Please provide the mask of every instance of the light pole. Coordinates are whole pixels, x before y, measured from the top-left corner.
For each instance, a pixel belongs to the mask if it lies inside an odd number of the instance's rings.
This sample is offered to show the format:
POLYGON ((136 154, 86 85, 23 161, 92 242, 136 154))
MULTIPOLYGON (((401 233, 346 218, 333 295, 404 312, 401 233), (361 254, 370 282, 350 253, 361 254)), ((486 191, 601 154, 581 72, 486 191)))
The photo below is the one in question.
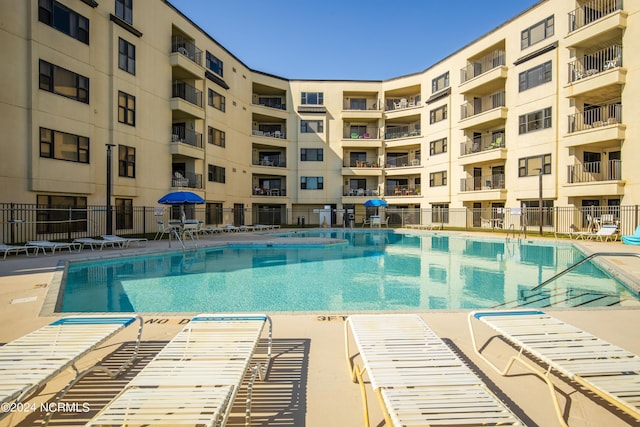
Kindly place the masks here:
POLYGON ((105 144, 107 148, 106 167, 106 234, 109 235, 113 234, 112 211, 111 199, 112 181, 112 147, 115 147, 115 144, 107 143, 109 144, 105 144))
POLYGON ((543 234, 543 190, 542 186, 543 168, 538 168, 539 173, 538 174, 538 185, 539 213, 539 233, 541 237, 543 234))

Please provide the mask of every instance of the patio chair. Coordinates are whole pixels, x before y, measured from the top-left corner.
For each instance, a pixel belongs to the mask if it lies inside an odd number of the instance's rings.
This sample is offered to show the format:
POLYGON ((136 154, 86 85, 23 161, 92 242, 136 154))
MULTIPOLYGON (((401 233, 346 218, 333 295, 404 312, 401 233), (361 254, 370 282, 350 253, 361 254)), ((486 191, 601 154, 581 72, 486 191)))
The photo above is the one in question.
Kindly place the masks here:
POLYGON ((89 246, 92 251, 97 247, 100 251, 105 247, 110 247, 115 248, 116 246, 121 247, 118 243, 102 239, 102 240, 90 238, 78 238, 73 240, 73 243, 78 243, 82 246, 79 248, 84 250, 85 246, 89 246))
POLYGON ((467 317, 474 350, 493 369, 501 375, 506 376, 516 361, 546 382, 560 423, 566 425, 550 374, 554 371, 599 396, 614 406, 640 420, 640 356, 634 354, 538 310, 482 311, 471 312, 467 317), (473 321, 480 321, 516 347, 517 354, 510 358, 504 369, 500 369, 481 353, 481 349, 486 349, 488 342, 480 348, 473 327, 473 321))
MULTIPOLYGON (((137 356, 138 352, 143 322, 141 316, 73 316, 61 318, 39 329, 0 347, 0 402, 5 403, 12 402, 16 404, 25 400, 33 393, 67 368, 72 367, 76 373, 75 377, 71 382, 58 396, 59 401, 71 385, 88 373, 98 370, 105 372, 114 378, 124 371, 137 356), (136 346, 133 354, 115 371, 99 365, 80 371, 75 365, 80 359, 122 330, 137 320, 139 324, 136 346)), ((0 415, 0 419, 9 413, 2 411, 0 415)))
POLYGON ((126 248, 133 244, 139 247, 141 246, 145 246, 149 239, 145 238, 136 238, 122 237, 114 235, 102 235, 101 237, 106 240, 112 242, 119 244, 122 248, 126 248))
POLYGON ((81 244, 77 243, 69 242, 53 242, 46 240, 42 240, 38 241, 29 241, 25 244, 28 246, 33 246, 38 248, 38 250, 42 249, 43 254, 47 256, 47 249, 50 249, 51 255, 55 254, 55 251, 58 250, 66 249, 70 252, 74 251, 79 251, 81 248, 81 244))
POLYGON ((3 243, 0 246, 0 250, 3 254, 3 259, 6 259, 7 255, 11 253, 18 255, 23 251, 27 256, 36 255, 39 250, 36 246, 25 246, 7 245, 3 243))
POLYGON ((617 241, 617 233, 618 229, 616 225, 602 225, 598 231, 594 234, 592 234, 591 238, 597 240, 604 241, 608 241, 610 237, 613 241, 617 241))
POLYGON ((195 317, 131 381, 118 395, 89 422, 86 426, 117 425, 155 425, 161 423, 175 425, 191 425, 224 426, 234 401, 254 354, 265 324, 269 324, 267 359, 264 365, 256 364, 252 367, 246 399, 245 424, 250 425, 251 393, 256 376, 265 379, 269 369, 272 347, 272 324, 270 318, 263 314, 202 314, 195 317))
POLYGON ((381 315, 350 315, 345 322, 345 338, 346 356, 352 380, 360 384, 364 408, 365 426, 370 426, 368 413, 365 383, 362 376, 366 373, 383 411, 386 426, 450 424, 455 421, 457 425, 524 425, 508 408, 493 395, 479 378, 427 325, 417 314, 385 314, 381 315), (351 332, 362 360, 362 368, 357 364, 349 349, 349 332, 351 332))
POLYGON ((637 226, 633 235, 623 236, 622 236, 621 240, 622 238, 623 243, 631 245, 640 245, 640 226, 637 226))
POLYGON ((154 237, 154 240, 158 240, 163 238, 164 235, 169 233, 169 229, 164 225, 164 221, 157 221, 157 231, 154 237))

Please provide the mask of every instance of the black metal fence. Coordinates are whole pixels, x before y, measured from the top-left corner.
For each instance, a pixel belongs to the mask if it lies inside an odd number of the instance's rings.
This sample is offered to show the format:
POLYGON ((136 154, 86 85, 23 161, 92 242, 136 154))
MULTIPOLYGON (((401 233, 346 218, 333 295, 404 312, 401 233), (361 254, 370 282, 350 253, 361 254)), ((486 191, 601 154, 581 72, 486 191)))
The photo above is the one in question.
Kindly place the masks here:
MULTIPOLYGON (((398 209, 393 207, 367 208, 357 205, 353 211, 333 210, 330 226, 351 226, 351 218, 355 227, 360 226, 367 217, 374 214, 389 218, 389 226, 432 225, 440 228, 523 232, 531 234, 539 233, 541 222, 544 233, 593 230, 604 224, 617 224, 620 235, 631 234, 640 223, 640 206, 592 206, 580 208, 566 207, 540 208, 502 208, 468 209, 464 208, 398 209)), ((158 223, 181 219, 183 212, 186 218, 198 220, 210 225, 251 225, 255 224, 316 227, 320 225, 320 216, 316 208, 300 206, 289 208, 282 206, 273 206, 261 208, 221 208, 217 205, 186 205, 188 206, 146 207, 115 206, 111 217, 113 233, 123 236, 154 236, 158 229, 158 223)), ((85 208, 40 206, 32 204, 0 203, 0 243, 17 244, 32 240, 72 240, 76 238, 99 236, 107 232, 107 206, 89 206, 85 208)))

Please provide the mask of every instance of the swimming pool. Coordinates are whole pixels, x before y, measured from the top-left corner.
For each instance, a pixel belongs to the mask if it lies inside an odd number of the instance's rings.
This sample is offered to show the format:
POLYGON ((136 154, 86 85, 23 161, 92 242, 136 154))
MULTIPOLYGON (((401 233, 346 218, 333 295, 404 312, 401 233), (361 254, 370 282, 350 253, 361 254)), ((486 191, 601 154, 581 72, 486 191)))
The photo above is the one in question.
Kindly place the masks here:
POLYGON ((358 231, 322 231, 280 234, 281 240, 287 236, 344 238, 345 244, 321 245, 240 245, 85 262, 69 262, 57 312, 198 312, 216 311, 229 312, 319 312, 402 311, 526 306, 545 307, 640 305, 634 294, 596 265, 588 263, 559 279, 533 296, 527 290, 583 258, 583 254, 570 244, 546 244, 516 241, 473 239, 443 234, 404 234, 388 230, 358 231))

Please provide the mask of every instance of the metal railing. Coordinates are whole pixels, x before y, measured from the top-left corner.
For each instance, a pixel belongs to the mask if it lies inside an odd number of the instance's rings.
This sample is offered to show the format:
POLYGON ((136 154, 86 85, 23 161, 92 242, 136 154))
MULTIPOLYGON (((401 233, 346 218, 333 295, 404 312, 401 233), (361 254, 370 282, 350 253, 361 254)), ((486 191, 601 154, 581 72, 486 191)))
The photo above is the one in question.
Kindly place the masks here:
POLYGON ((408 155, 392 157, 387 156, 385 167, 388 168, 408 167, 415 166, 420 166, 421 163, 419 158, 412 157, 408 155))
POLYGON ((254 99, 253 104, 265 107, 281 110, 286 110, 286 103, 281 99, 284 97, 274 96, 269 96, 265 95, 263 96, 259 94, 254 94, 254 99))
POLYGON ((571 133, 594 128, 622 123, 622 105, 619 103, 613 103, 599 106, 592 106, 587 110, 573 114, 568 116, 568 133, 571 133))
POLYGON ((351 159, 345 158, 343 162, 343 167, 360 168, 377 168, 381 167, 378 156, 367 156, 363 160, 362 158, 358 159, 351 159))
POLYGON ((172 89, 172 97, 177 97, 185 100, 186 101, 199 107, 203 107, 202 100, 202 92, 193 86, 187 83, 182 81, 177 80, 173 82, 172 89))
POLYGON ((494 134, 488 134, 468 139, 466 142, 461 143, 461 155, 466 155, 505 147, 505 137, 504 133, 498 133, 494 134))
POLYGON ((373 126, 360 126, 355 128, 349 127, 345 128, 343 132, 343 139, 378 139, 378 128, 373 126))
POLYGON ((254 129, 253 131, 252 129, 252 135, 266 137, 281 139, 286 139, 285 133, 282 131, 273 131, 271 132, 267 131, 263 131, 254 129))
POLYGON ((385 139, 395 139, 416 136, 420 136, 421 134, 420 123, 416 123, 408 125, 400 126, 388 126, 385 131, 385 139))
POLYGON ((622 45, 612 45, 607 47, 585 55, 581 58, 572 61, 568 63, 569 71, 568 73, 569 83, 588 77, 592 76, 605 71, 623 66, 622 45))
POLYGON ((387 188, 385 190, 385 196, 399 197, 406 196, 417 196, 421 195, 421 188, 422 187, 418 186, 398 185, 398 186, 387 188))
POLYGON ((567 183, 580 183, 595 182, 617 180, 621 180, 621 172, 622 160, 610 160, 608 161, 586 162, 587 163, 572 165, 568 165, 568 174, 567 183))
POLYGON ((394 98, 389 98, 385 100, 385 110, 388 111, 394 110, 398 110, 415 107, 421 105, 421 94, 415 94, 406 97, 394 98))
POLYGON ((503 189, 505 188, 505 176, 502 174, 497 174, 495 175, 488 175, 477 177, 465 178, 461 179, 460 184, 460 190, 461 192, 490 190, 503 189))
POLYGON ((613 13, 623 8, 623 4, 622 0, 591 0, 582 5, 578 8, 568 13, 569 25, 569 33, 577 30, 587 25, 613 13))
POLYGON ((474 60, 460 70, 461 74, 461 83, 465 82, 498 67, 506 65, 505 51, 501 50, 496 50, 480 58, 474 60))
POLYGON ((375 98, 348 97, 343 99, 343 111, 380 111, 380 104, 379 99, 375 98))
POLYGON ((176 35, 172 37, 172 43, 171 52, 176 52, 180 53, 199 65, 202 65, 202 50, 198 49, 192 40, 186 39, 184 36, 176 35))
MULTIPOLYGON (((565 233, 571 230, 587 230, 599 219, 608 217, 616 224, 620 235, 631 235, 640 223, 640 205, 620 206, 548 207, 542 209, 529 207, 524 203, 514 207, 474 208, 397 208, 392 206, 380 209, 380 214, 390 216, 389 225, 402 226, 415 224, 432 225, 442 228, 473 230, 488 229, 505 232, 511 229, 524 230, 529 233, 537 234, 541 218, 544 233, 565 233)), ((63 240, 70 241, 76 238, 105 234, 107 218, 106 206, 89 206, 80 208, 69 206, 48 207, 32 204, 0 203, 0 241, 6 244, 19 244, 31 240, 63 240)), ((262 224, 295 225, 297 216, 305 216, 307 226, 318 227, 319 215, 313 212, 315 206, 306 208, 302 205, 291 209, 275 201, 269 207, 243 207, 241 212, 236 209, 219 207, 215 204, 184 206, 188 219, 200 220, 210 224, 262 224)), ((157 230, 157 222, 180 218, 180 206, 136 206, 125 208, 116 205, 112 210, 112 221, 114 233, 124 236, 149 235, 153 237, 157 230)), ((347 187, 343 187, 343 197, 354 197, 354 204, 350 207, 355 209, 356 222, 360 223, 365 216, 366 210, 357 197, 379 196, 374 183, 372 188, 352 191, 347 187)), ((416 185, 412 190, 421 193, 416 185)), ((337 225, 342 226, 338 216, 337 225)), ((285 190, 280 189, 282 197, 285 190)))
POLYGON ((467 102, 461 105, 461 119, 465 119, 490 110, 505 106, 505 91, 501 91, 478 98, 474 98, 473 102, 467 102))
POLYGON ((174 176, 171 181, 171 188, 187 188, 200 189, 204 188, 203 185, 203 175, 189 172, 184 173, 186 174, 179 176, 181 177, 174 176))
POLYGON ((171 141, 181 143, 187 144, 199 148, 203 148, 203 141, 202 134, 198 132, 191 130, 186 129, 181 126, 173 126, 172 131, 172 137, 171 141))

